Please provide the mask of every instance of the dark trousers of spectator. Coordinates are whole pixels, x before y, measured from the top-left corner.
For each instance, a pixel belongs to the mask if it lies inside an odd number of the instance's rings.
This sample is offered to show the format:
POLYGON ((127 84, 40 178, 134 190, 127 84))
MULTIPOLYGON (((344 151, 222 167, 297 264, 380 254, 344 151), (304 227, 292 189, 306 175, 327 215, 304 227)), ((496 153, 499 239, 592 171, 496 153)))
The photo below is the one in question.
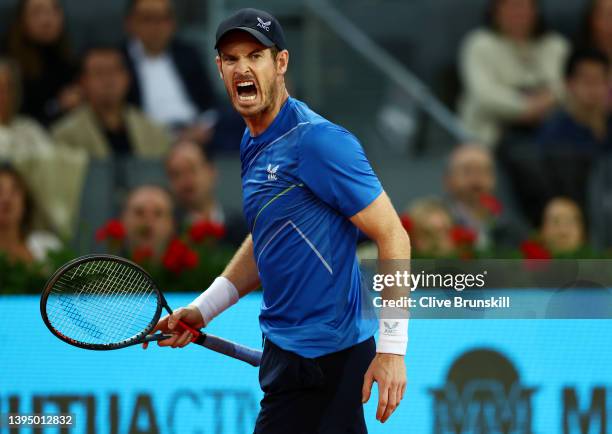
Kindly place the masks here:
POLYGON ((552 198, 562 196, 574 200, 587 215, 588 213, 587 201, 589 180, 593 162, 593 156, 589 154, 582 154, 560 151, 543 153, 537 144, 515 134, 506 136, 498 145, 496 158, 511 181, 513 191, 521 211, 534 227, 540 227, 543 209, 552 198))

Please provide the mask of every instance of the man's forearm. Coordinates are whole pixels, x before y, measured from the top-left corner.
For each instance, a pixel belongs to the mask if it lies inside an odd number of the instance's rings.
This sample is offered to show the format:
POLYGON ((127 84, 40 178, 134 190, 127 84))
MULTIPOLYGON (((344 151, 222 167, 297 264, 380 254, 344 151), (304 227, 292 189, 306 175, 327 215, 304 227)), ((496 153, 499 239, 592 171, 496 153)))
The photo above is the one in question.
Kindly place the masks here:
POLYGON ((190 304, 198 309, 205 325, 209 323, 217 316, 237 302, 242 297, 255 289, 259 286, 259 277, 253 251, 253 244, 250 234, 245 240, 223 272, 221 276, 217 277, 210 286, 190 304))
POLYGON ((394 227, 392 231, 386 232, 383 236, 376 240, 376 242, 378 249, 378 256, 379 260, 409 260, 411 254, 410 241, 408 235, 401 225, 398 229, 394 227))
MULTIPOLYGON (((379 331, 379 339, 377 343, 377 353, 404 355, 406 351, 408 340, 408 319, 409 315, 406 309, 395 307, 383 307, 380 312, 379 331)), ((410 243, 409 238, 402 226, 397 231, 389 231, 384 238, 377 240, 379 255, 379 273, 386 275, 394 275, 398 273, 410 272, 410 243)), ((404 286, 396 285, 384 289, 381 295, 384 303, 390 303, 385 306, 397 306, 399 301, 410 294, 409 288, 404 286)))
POLYGON ((240 298, 258 288, 260 284, 258 269, 254 257, 253 242, 250 233, 237 251, 221 275, 228 279, 236 288, 240 296, 240 298))

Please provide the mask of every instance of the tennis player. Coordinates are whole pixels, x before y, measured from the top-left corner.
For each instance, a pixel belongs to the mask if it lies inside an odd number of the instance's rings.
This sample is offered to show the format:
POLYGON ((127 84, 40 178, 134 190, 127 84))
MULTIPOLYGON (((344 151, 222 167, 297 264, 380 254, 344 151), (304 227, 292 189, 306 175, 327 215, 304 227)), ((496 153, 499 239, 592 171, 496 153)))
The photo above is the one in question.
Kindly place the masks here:
POLYGON ((182 332, 177 324, 179 318, 195 327, 203 327, 244 296, 261 285, 264 289, 259 321, 265 340, 259 379, 264 394, 254 433, 367 433, 362 403, 368 401, 374 381, 378 383, 379 399, 376 418, 384 423, 399 405, 406 387, 405 356, 407 343, 407 319, 395 319, 400 325, 392 328, 381 326, 377 344, 372 337, 379 326, 377 321, 362 316, 361 279, 356 250, 359 229, 376 242, 380 259, 410 259, 409 239, 389 199, 372 169, 359 142, 351 133, 316 114, 305 104, 289 96, 285 83, 289 57, 282 27, 273 16, 261 10, 243 9, 223 21, 216 31, 217 67, 233 105, 248 125, 241 143, 243 206, 250 233, 221 276, 191 304, 160 320, 157 329, 167 332, 177 330, 172 338, 159 342, 161 346, 183 347, 191 341, 190 332, 182 332))

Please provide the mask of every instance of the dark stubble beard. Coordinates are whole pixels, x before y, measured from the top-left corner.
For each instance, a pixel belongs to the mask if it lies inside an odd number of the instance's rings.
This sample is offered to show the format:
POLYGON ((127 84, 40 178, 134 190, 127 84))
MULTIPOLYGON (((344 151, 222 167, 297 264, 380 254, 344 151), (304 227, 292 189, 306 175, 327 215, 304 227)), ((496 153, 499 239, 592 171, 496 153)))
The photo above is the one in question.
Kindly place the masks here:
POLYGON ((263 114, 274 110, 274 109, 278 95, 277 84, 275 80, 273 80, 266 93, 263 99, 264 103, 264 107, 256 114, 263 114))

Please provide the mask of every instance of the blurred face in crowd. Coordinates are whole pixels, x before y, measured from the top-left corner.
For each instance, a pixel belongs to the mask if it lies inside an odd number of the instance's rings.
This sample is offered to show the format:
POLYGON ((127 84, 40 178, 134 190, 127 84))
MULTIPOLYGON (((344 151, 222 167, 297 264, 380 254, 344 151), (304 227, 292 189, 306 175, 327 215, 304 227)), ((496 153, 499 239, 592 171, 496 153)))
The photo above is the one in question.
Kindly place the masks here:
POLYGON ((590 60, 584 60, 578 64, 572 76, 567 81, 567 87, 573 101, 577 106, 583 110, 591 112, 605 112, 607 104, 608 95, 609 75, 608 69, 604 64, 590 60))
POLYGON ((167 48, 171 40, 175 30, 175 25, 174 12, 170 0, 136 0, 134 6, 128 19, 128 31, 143 44, 145 51, 150 55, 158 55, 164 52, 167 48))
POLYGON ((218 68, 233 106, 240 115, 246 118, 259 116, 275 110, 280 98, 284 91, 284 77, 288 64, 288 52, 284 50, 278 53, 275 59, 273 51, 260 43, 248 33, 241 31, 233 31, 223 37, 219 45, 219 55, 216 60, 218 68))
POLYGON ((541 230, 541 236, 544 243, 550 250, 556 253, 567 253, 572 252, 578 249, 582 246, 584 239, 584 228, 582 214, 576 203, 568 199, 558 198, 551 201, 544 210, 543 222, 541 230))
POLYGON ((530 37, 536 25, 537 15, 535 4, 535 0, 492 0, 497 2, 494 12, 494 20, 497 27, 501 33, 512 39, 519 40, 525 40, 530 37))
POLYGON ((202 207, 208 203, 213 199, 216 177, 216 171, 214 167, 206 158, 204 154, 197 144, 190 142, 180 142, 175 145, 167 158, 166 167, 172 190, 179 203, 190 211, 200 211, 202 207))
POLYGON ((63 31, 64 19, 62 10, 57 0, 27 0, 25 6, 23 13, 23 21, 25 32, 31 41, 43 45, 47 45, 55 43, 59 38, 63 31))
POLYGON ((592 37, 594 42, 598 49, 604 51, 607 55, 612 57, 612 0, 597 0, 591 18, 592 37))
POLYGON ((11 228, 19 230, 23 218, 25 213, 25 194, 18 182, 11 174, 0 172, 0 229, 4 229, 11 228))
POLYGON ((495 177, 493 160, 489 152, 475 145, 464 145, 454 151, 451 156, 445 180, 446 189, 453 199, 463 203, 469 207, 479 207, 481 202, 481 198, 483 194, 492 194, 495 187, 495 177))
POLYGON ((126 230, 128 247, 132 249, 141 248, 151 248, 155 254, 161 254, 174 232, 173 208, 169 194, 160 188, 151 186, 145 186, 137 189, 130 194, 123 212, 122 220, 126 230))
POLYGON ((453 253, 454 247, 451 235, 451 231, 453 224, 452 220, 448 212, 441 208, 433 208, 428 210, 416 211, 411 212, 414 226, 411 232, 411 241, 416 251, 435 257, 448 257, 453 253))
POLYGON ((118 51, 109 49, 91 51, 84 60, 81 81, 81 87, 86 98, 94 108, 113 108, 122 104, 128 89, 129 83, 129 76, 124 63, 122 56, 118 51))

